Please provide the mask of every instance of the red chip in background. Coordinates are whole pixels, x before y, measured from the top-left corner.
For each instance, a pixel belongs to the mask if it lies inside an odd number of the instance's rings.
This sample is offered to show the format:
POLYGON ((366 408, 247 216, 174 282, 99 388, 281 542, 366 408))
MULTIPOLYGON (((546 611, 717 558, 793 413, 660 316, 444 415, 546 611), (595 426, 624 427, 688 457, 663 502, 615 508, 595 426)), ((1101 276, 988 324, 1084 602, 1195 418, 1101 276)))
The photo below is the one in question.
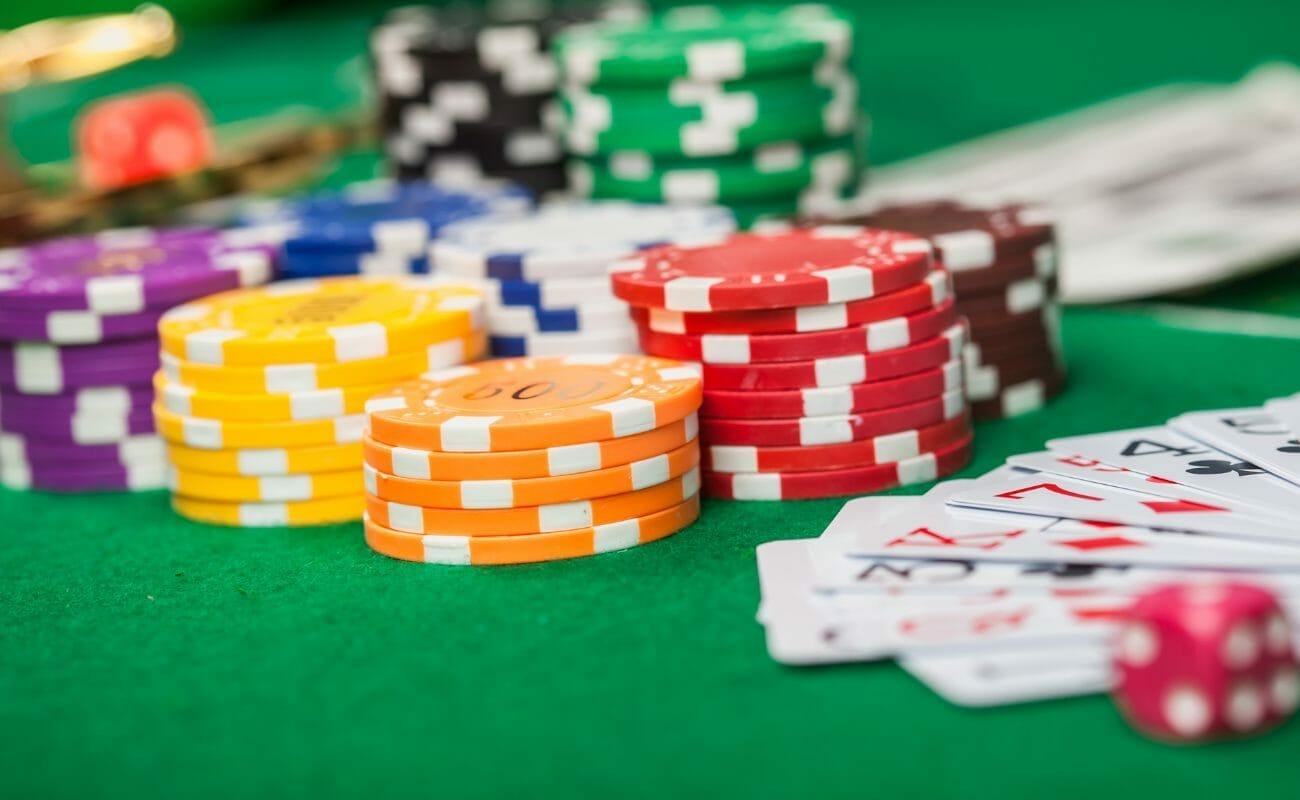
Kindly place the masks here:
POLYGON ((104 189, 130 185, 203 168, 211 161, 213 148, 208 114, 197 98, 187 91, 176 89, 159 89, 113 97, 94 103, 80 114, 76 127, 79 168, 83 183, 90 188, 104 189))

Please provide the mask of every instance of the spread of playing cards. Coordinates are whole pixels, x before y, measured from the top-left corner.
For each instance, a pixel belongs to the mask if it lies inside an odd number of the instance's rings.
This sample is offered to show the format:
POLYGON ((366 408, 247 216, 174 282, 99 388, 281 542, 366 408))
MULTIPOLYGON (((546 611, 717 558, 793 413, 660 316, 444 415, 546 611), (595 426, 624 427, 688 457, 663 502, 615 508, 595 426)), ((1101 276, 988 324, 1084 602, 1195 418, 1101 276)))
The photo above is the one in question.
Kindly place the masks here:
POLYGON ((1300 410, 1299 396, 1271 400, 1262 407, 1188 412, 1159 425, 1050 440, 1043 451, 1009 457, 1004 465, 978 478, 940 482, 922 496, 864 497, 848 501, 819 538, 769 541, 756 549, 762 598, 758 614, 772 658, 795 666, 892 659, 939 695, 960 706, 991 706, 1110 691, 1132 725, 1159 739, 1194 740, 1257 732, 1289 717, 1300 700, 1300 678, 1294 653, 1300 629, 1300 410))

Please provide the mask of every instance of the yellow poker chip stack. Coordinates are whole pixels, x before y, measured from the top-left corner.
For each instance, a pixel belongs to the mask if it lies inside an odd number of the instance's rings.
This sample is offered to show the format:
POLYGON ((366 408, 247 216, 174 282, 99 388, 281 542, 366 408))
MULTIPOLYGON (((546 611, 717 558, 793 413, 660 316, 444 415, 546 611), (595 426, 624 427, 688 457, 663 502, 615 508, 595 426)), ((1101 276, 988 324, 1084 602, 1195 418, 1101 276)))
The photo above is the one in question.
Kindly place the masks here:
POLYGON ((437 279, 417 276, 373 277, 360 276, 286 282, 217 294, 169 310, 159 322, 163 369, 154 377, 156 423, 169 451, 168 482, 178 514, 207 523, 252 527, 323 524, 361 518, 363 511, 362 443, 367 399, 422 373, 450 368, 480 358, 486 347, 482 296, 475 289, 437 279))
POLYGON ((667 537, 692 524, 699 514, 699 452, 696 415, 703 395, 697 368, 667 359, 626 355, 576 355, 561 357, 515 358, 445 369, 396 386, 371 398, 365 405, 369 429, 363 440, 367 544, 378 553, 402 560, 446 564, 512 564, 567 559, 628 548, 667 537))

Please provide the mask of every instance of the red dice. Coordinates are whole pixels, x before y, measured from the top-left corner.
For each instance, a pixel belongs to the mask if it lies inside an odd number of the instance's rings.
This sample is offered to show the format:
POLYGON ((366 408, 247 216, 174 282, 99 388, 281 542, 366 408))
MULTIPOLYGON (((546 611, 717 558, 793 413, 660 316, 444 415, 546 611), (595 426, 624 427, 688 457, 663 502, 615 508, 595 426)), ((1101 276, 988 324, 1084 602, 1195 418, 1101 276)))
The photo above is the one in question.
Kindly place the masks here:
POLYGON ((162 89, 114 97, 95 103, 79 116, 76 133, 80 171, 83 183, 90 188, 106 189, 129 185, 201 169, 211 161, 213 148, 208 116, 198 101, 186 91, 162 89))
POLYGON ((1232 582, 1173 584, 1150 591, 1135 601, 1117 636, 1114 649, 1117 703, 1135 727, 1156 738, 1175 741, 1194 741, 1255 733, 1283 720, 1296 708, 1300 685, 1288 621, 1273 594, 1263 588, 1232 582))

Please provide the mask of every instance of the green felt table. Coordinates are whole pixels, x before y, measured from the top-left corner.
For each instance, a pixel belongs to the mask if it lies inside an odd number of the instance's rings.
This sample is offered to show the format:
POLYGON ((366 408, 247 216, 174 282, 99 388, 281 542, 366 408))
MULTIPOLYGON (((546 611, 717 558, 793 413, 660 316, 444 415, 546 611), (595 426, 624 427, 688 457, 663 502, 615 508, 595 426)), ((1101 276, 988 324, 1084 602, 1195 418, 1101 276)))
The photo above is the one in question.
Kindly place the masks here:
MULTIPOLYGON (((765 540, 817 535, 842 504, 837 500, 775 504, 706 501, 702 522, 672 539, 632 551, 565 563, 492 569, 443 568, 394 562, 367 551, 357 524, 302 530, 232 530, 193 524, 173 516, 163 493, 71 497, 0 491, 0 795, 7 797, 231 797, 470 796, 1020 798, 1300 796, 1300 722, 1257 740, 1188 749, 1155 744, 1130 731, 1104 696, 977 711, 952 707, 888 662, 795 671, 770 660, 754 617, 758 597, 753 548, 765 540)), ((866 101, 875 117, 874 156, 884 161, 1149 85, 1184 79, 1234 79, 1266 56, 1300 60, 1293 5, 1264 1, 1203 8, 1172 2, 1110 2, 1051 9, 1043 4, 881 3, 864 14, 860 46, 866 101)), ((1071 389, 1042 413, 979 426, 972 477, 1051 437, 1156 423, 1187 409, 1250 405, 1297 389, 1300 338, 1242 334, 1248 327, 1205 307, 1300 318, 1300 272, 1294 264, 1207 296, 1166 303, 1069 310, 1064 320, 1071 389)), ((66 156, 66 126, 76 105, 97 94, 162 81, 188 82, 206 97, 219 122, 265 113, 290 100, 334 109, 354 102, 366 19, 353 12, 192 31, 176 56, 80 83, 32 90, 11 99, 15 144, 35 161, 66 156)), ((364 157, 344 170, 352 177, 371 171, 364 157)))

